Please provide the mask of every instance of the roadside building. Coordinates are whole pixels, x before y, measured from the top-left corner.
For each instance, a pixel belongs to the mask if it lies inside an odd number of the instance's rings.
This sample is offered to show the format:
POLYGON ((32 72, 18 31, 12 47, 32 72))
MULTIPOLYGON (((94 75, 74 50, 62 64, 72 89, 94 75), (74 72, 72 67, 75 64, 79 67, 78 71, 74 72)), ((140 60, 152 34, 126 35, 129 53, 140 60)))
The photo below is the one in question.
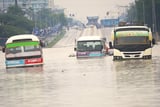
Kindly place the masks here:
MULTIPOLYGON (((43 8, 48 8, 49 6, 49 2, 50 4, 49 0, 17 0, 17 2, 18 6, 22 8, 22 9, 26 9, 31 8, 36 12, 42 9, 43 8)), ((15 0, 0 0, 0 8, 1 12, 5 12, 3 11, 7 10, 8 7, 14 5, 15 5, 15 0)))

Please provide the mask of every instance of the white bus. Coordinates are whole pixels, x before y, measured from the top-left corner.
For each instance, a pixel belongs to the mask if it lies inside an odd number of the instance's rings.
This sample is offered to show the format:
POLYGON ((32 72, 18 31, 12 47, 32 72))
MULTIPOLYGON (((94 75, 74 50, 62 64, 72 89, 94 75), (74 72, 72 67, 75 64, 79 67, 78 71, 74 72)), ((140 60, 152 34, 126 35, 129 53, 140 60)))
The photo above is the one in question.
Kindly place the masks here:
POLYGON ((6 42, 4 49, 3 47, 3 52, 5 52, 5 56, 6 62, 5 60, 6 66, 6 68, 15 67, 33 66, 38 65, 43 65, 43 61, 42 44, 40 40, 39 40, 37 36, 30 34, 25 34, 21 35, 16 35, 9 38, 8 39, 6 42))
POLYGON ((111 41, 110 43, 110 47, 113 47, 113 60, 130 59, 151 59, 152 57, 152 42, 154 45, 154 42, 152 38, 152 33, 150 29, 148 27, 144 26, 125 26, 121 27, 118 27, 113 30, 112 34, 113 46, 111 41))
POLYGON ((108 50, 108 49, 105 43, 105 40, 99 36, 83 36, 79 38, 76 42, 76 46, 75 50, 76 52, 76 56, 77 58, 92 57, 96 57, 105 56, 107 54, 108 50))

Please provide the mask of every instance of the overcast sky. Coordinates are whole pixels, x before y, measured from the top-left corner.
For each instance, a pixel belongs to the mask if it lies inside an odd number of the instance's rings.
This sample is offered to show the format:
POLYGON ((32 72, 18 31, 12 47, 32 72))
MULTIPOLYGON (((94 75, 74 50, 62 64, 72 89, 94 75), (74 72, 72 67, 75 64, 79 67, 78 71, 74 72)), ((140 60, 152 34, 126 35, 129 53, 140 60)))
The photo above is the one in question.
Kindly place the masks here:
POLYGON ((110 13, 108 17, 111 17, 116 15, 114 14, 118 14, 118 10, 123 12, 124 8, 118 8, 118 6, 129 6, 129 3, 133 2, 135 0, 55 0, 55 5, 59 5, 61 7, 65 8, 65 11, 68 16, 71 12, 71 14, 75 14, 75 17, 83 21, 87 20, 86 19, 86 16, 100 16, 98 17, 102 18, 106 17, 106 12, 109 11, 110 13))

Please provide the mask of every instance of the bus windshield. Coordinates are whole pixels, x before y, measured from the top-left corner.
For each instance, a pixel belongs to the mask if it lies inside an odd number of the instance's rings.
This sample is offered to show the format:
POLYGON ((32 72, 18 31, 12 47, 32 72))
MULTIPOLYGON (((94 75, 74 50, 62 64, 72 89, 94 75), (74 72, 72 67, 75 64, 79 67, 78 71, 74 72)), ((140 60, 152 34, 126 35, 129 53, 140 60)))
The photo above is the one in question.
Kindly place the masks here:
POLYGON ((20 47, 7 48, 6 49, 6 54, 8 54, 13 53, 11 54, 21 53, 22 51, 21 47, 19 46, 20 47))
POLYGON ((77 46, 78 51, 101 51, 103 47, 102 41, 78 41, 77 46))
POLYGON ((41 51, 40 46, 38 45, 36 46, 21 46, 9 48, 6 48, 6 54, 15 54, 23 52, 28 52, 37 51, 41 51))
POLYGON ((40 51, 40 46, 38 45, 36 46, 24 46, 24 52, 35 51, 40 51))
POLYGON ((116 45, 120 45, 133 44, 149 44, 150 43, 148 37, 144 36, 127 36, 125 37, 118 37, 115 39, 115 43, 116 45))

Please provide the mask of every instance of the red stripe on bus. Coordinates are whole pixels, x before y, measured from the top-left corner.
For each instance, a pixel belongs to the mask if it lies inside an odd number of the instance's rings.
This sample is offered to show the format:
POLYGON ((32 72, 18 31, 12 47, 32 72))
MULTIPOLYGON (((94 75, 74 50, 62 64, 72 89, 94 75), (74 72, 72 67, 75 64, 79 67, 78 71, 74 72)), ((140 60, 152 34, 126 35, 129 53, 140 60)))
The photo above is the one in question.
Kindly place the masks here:
POLYGON ((25 64, 31 64, 38 63, 42 63, 43 62, 43 58, 34 58, 30 59, 25 59, 25 64))

